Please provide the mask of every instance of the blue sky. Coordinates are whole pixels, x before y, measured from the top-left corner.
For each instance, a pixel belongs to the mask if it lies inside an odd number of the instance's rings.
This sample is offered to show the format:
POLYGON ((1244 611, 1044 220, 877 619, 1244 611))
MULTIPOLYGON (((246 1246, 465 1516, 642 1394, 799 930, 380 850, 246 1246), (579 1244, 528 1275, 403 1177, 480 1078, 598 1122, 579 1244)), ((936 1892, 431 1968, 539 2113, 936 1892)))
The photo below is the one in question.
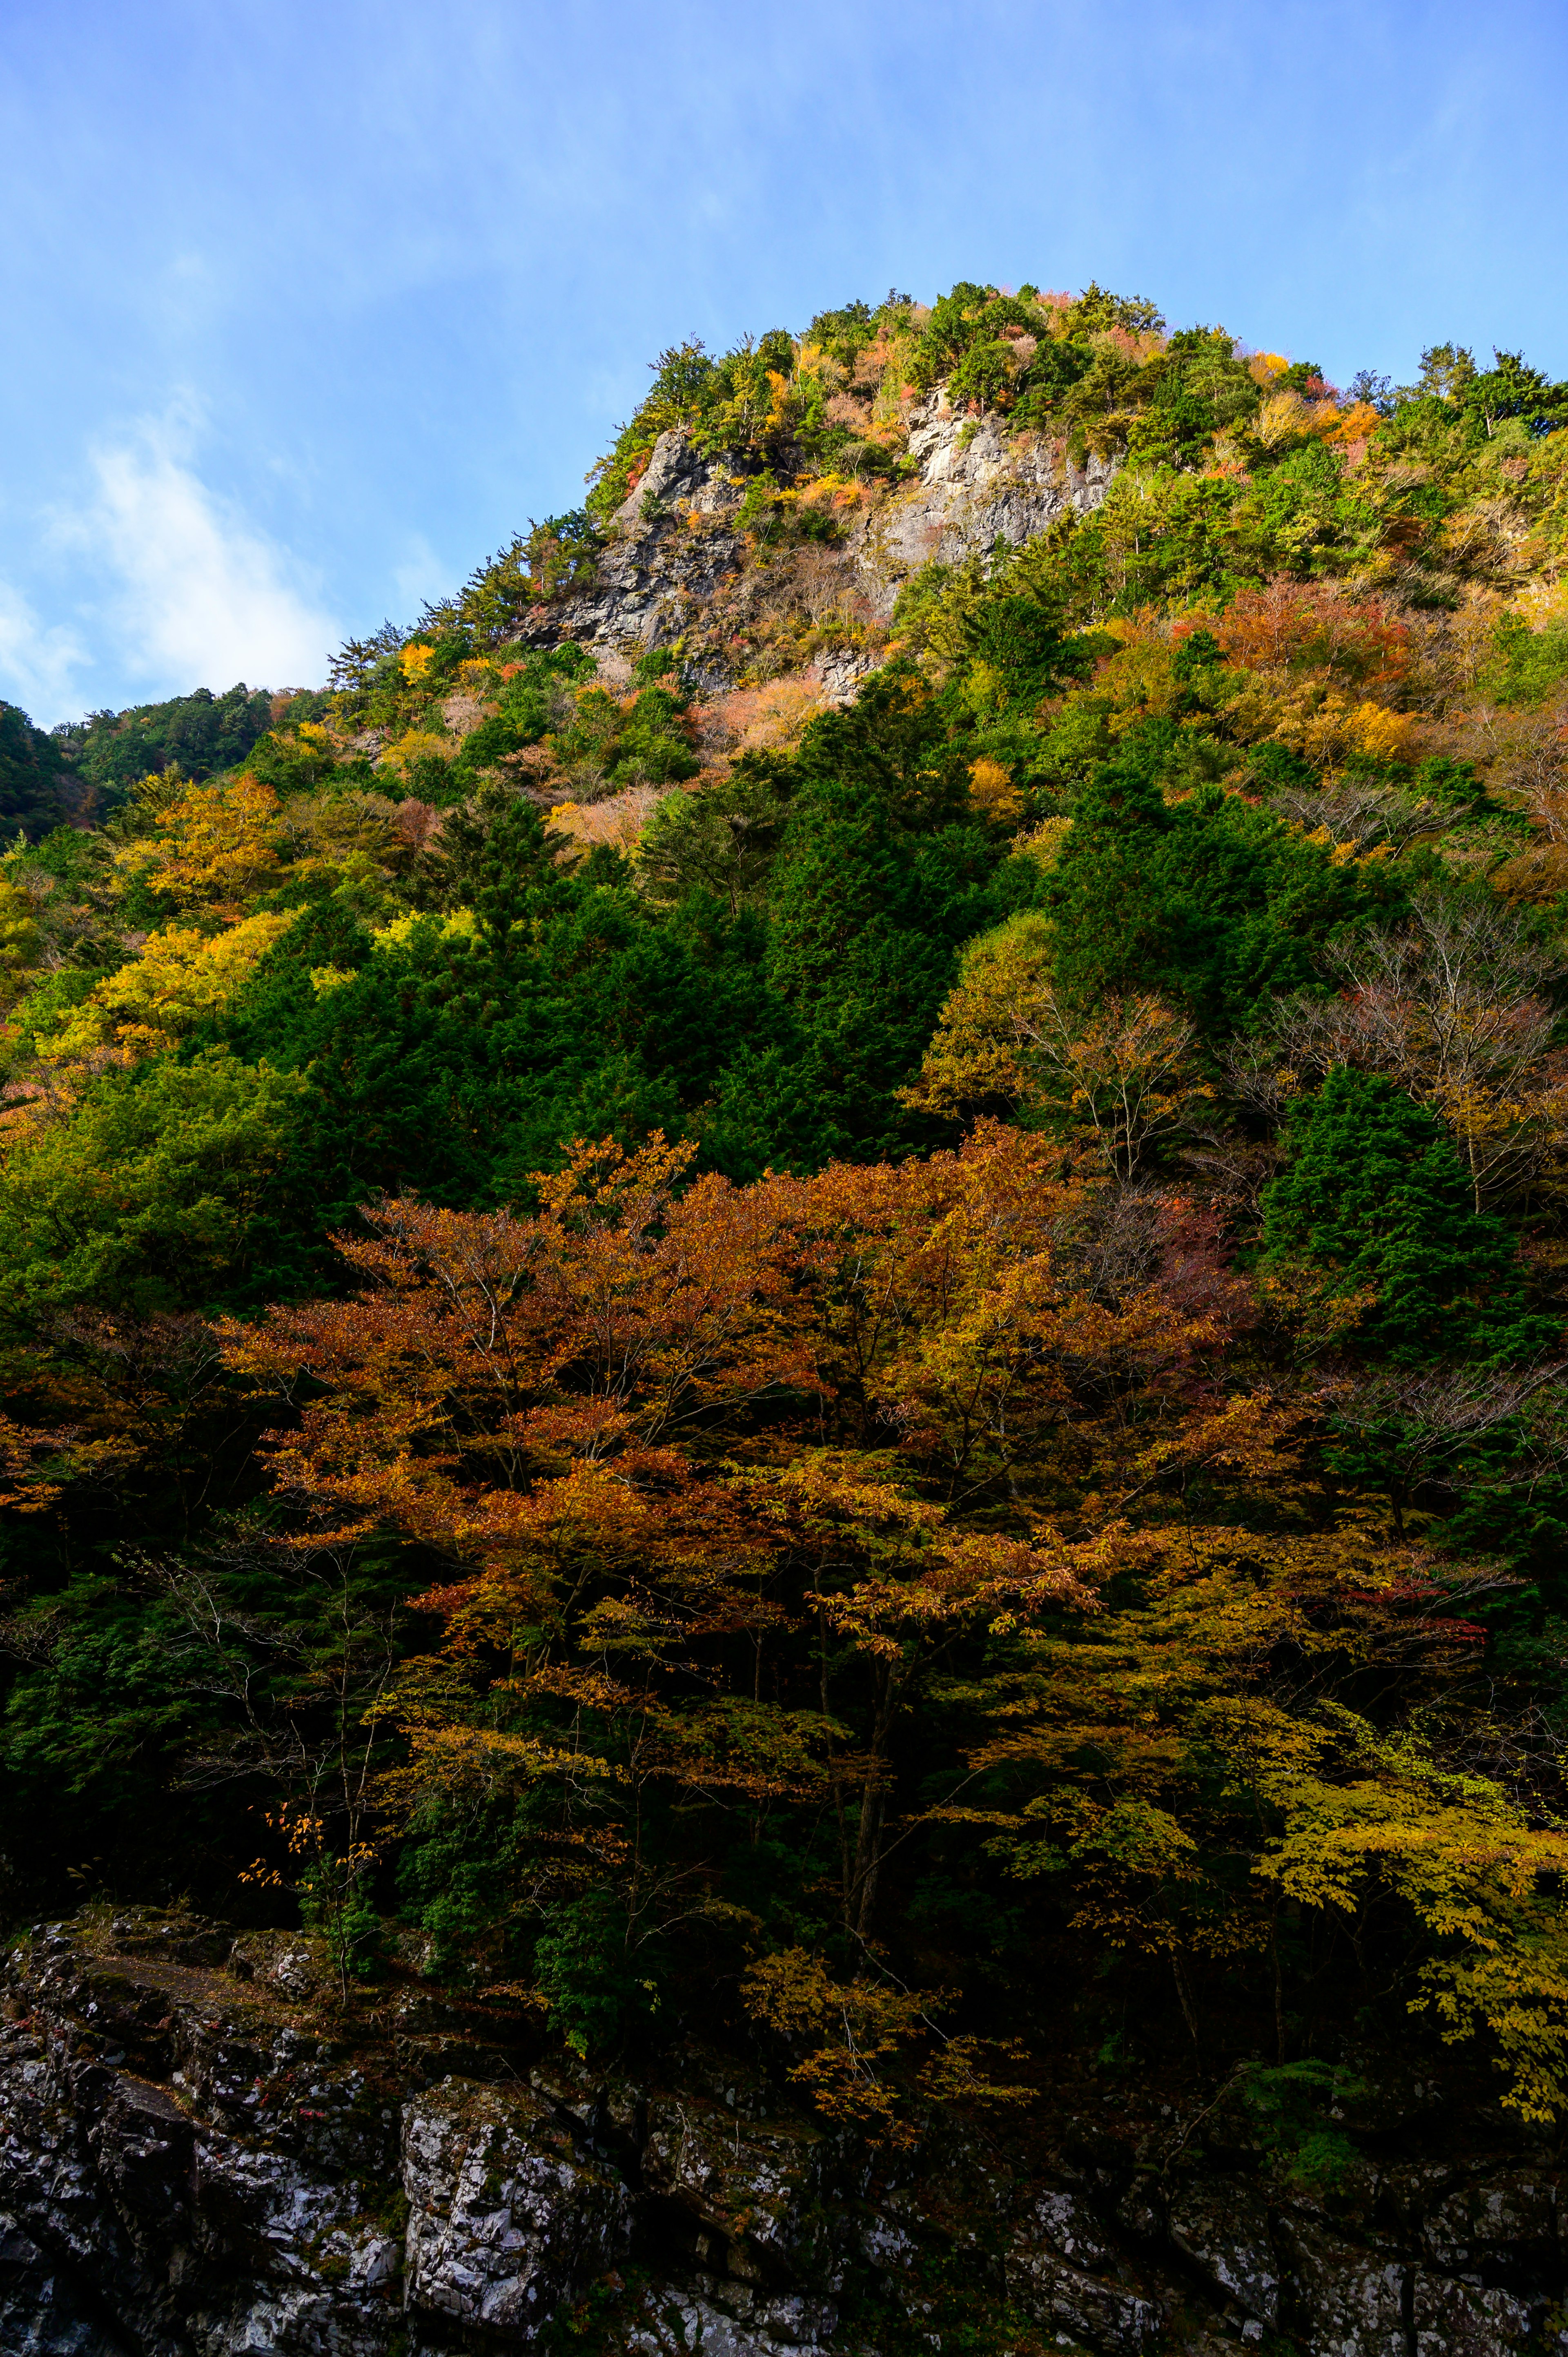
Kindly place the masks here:
POLYGON ((0 267, 6 344, 0 376, 0 693, 46 722, 198 686, 318 684, 331 647, 450 587, 527 519, 576 504, 585 469, 638 399, 655 351, 693 331, 714 346, 892 285, 928 298, 961 276, 1075 288, 1091 277, 1346 377, 1363 364, 1408 377, 1427 342, 1499 343, 1567 375, 1562 150, 1568 15, 1560 5, 1412 5, 1052 0, 1004 6, 800 0, 788 11, 712 5, 412 5, 410 0, 6 2, 0 51, 0 267))

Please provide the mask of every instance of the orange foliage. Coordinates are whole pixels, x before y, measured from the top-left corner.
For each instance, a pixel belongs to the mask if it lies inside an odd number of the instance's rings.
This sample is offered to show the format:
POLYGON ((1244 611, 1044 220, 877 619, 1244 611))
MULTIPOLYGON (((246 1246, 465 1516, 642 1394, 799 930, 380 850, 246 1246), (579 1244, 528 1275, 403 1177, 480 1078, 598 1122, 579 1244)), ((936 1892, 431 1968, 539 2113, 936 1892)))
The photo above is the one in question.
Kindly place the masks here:
POLYGON ((1337 684, 1385 689, 1396 687, 1408 673, 1412 655, 1408 626, 1394 618, 1386 600, 1377 596, 1356 597, 1338 584, 1277 579, 1261 590, 1242 590, 1212 630, 1231 661, 1251 670, 1324 673, 1337 684))
POLYGON ((1115 1498, 1186 1463, 1254 1463, 1268 1446, 1261 1404, 1213 1395, 1198 1372, 1225 1329, 1221 1311, 1153 1275, 1113 1302, 1097 1278, 1087 1232, 1097 1189, 1039 1138, 988 1125, 957 1156, 736 1187, 715 1175, 683 1183, 691 1150, 657 1140, 638 1153, 579 1143, 564 1175, 540 1178, 537 1214, 455 1213, 405 1200, 366 1211, 369 1237, 339 1242, 362 1286, 357 1298, 274 1310, 260 1327, 222 1329, 231 1371, 296 1405, 269 1443, 274 1487, 296 1508, 301 1548, 399 1532, 448 1567, 421 1602, 445 1624, 447 1672, 416 1664, 394 1701, 411 1749, 403 1791, 519 1777, 559 1789, 563 1871, 639 1877, 639 1834, 616 1827, 604 1800, 582 1821, 584 1778, 631 1793, 650 1778, 765 1803, 815 1795, 859 1816, 843 1867, 845 1919, 864 1933, 871 1921, 883 1840, 890 1735, 946 1648, 964 1631, 1090 1605, 1102 1579, 1141 1554, 1115 1498), (815 1627, 825 1652, 806 1709, 762 1701, 762 1656, 815 1627), (1094 1431, 1100 1499, 1063 1519, 1049 1460, 1094 1431), (829 1653, 842 1685, 858 1663, 869 1733, 854 1753, 831 1712, 829 1653), (1155 1414, 1138 1437, 1124 1414, 1134 1394, 1155 1414))
MULTIPOLYGON (((591 802, 564 802, 552 806, 548 815, 548 828, 575 853, 585 853, 601 843, 621 852, 629 852, 639 839, 657 803, 669 789, 640 785, 591 802)), ((564 858, 571 855, 564 848, 564 858)))
POLYGON ((830 700, 818 674, 809 671, 798 676, 779 680, 759 687, 736 689, 703 709, 702 726, 703 743, 715 750, 788 749, 798 742, 807 725, 830 700))

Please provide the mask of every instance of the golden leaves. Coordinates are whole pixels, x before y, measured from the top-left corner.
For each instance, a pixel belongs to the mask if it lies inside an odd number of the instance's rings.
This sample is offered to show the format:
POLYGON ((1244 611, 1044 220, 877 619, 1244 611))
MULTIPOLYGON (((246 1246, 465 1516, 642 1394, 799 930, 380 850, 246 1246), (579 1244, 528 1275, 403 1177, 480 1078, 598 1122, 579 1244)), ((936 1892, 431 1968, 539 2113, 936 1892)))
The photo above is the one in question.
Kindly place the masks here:
POLYGON ((253 913, 213 936, 198 927, 169 926, 148 936, 136 957, 93 986, 91 996, 70 1014, 59 1032, 38 1041, 39 1058, 53 1063, 70 1063, 108 1045, 139 1056, 168 1049, 184 1030, 231 1004, 258 963, 294 922, 297 911, 253 913))
POLYGON ((1195 1071, 1192 1027, 1150 995, 1108 998, 1101 1010, 1079 1021, 1060 1003, 1052 985, 1053 943, 1050 922, 1038 912, 1026 912, 970 945, 914 1086, 901 1092, 905 1102, 939 1112, 968 1112, 997 1101, 1057 1116, 1065 1134, 1091 1140, 1112 1176, 1129 1179, 1150 1146, 1187 1126, 1215 1092, 1195 1071))
POLYGON ((156 836, 138 839, 116 854, 117 865, 172 896, 181 908, 202 908, 220 916, 237 916, 245 902, 279 878, 283 865, 277 798, 273 789, 247 772, 230 783, 191 786, 160 814, 156 836))
POLYGON ((845 1982, 833 1978, 821 1956, 798 1946, 750 1965, 742 1983, 742 1997, 753 2020, 809 2050, 789 2073, 825 2117, 898 2145, 912 2141, 914 2132, 903 2115, 913 2098, 989 2106, 1009 2106, 1030 2100, 1032 2087, 993 2076, 998 2067, 1016 2071, 1025 2060, 1017 2041, 945 2036, 935 2018, 958 2002, 953 1991, 917 1992, 875 1976, 874 1964, 845 1982), (936 2051, 916 2074, 913 2056, 934 2045, 936 2051))

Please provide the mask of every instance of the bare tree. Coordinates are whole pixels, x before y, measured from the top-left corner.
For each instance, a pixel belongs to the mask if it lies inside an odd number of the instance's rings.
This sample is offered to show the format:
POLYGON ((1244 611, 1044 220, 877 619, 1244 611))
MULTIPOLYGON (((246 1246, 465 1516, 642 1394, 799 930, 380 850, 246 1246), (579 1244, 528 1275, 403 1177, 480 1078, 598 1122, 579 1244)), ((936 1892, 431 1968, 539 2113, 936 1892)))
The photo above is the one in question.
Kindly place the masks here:
POLYGON ((1319 789, 1283 788, 1270 797, 1270 811, 1314 833, 1326 833, 1335 845, 1369 846, 1385 845, 1398 851, 1418 837, 1446 825, 1460 814, 1460 805, 1413 796, 1385 787, 1346 780, 1319 789))
POLYGON ((1276 1109, 1303 1076, 1343 1064, 1385 1073, 1444 1121, 1467 1165, 1476 1203, 1516 1193, 1562 1163, 1568 1120, 1568 1060, 1551 1048, 1554 1014, 1543 994, 1568 965, 1523 915, 1498 902, 1436 888, 1414 895, 1408 925, 1359 933, 1330 953, 1344 989, 1332 1000, 1298 996, 1276 1010, 1271 1054, 1241 1051, 1232 1078, 1240 1092, 1264 1106, 1272 1092, 1276 1109))
POLYGON ((1525 1501, 1544 1482, 1559 1482, 1568 1466, 1568 1397, 1563 1389, 1563 1363, 1543 1362, 1505 1369, 1430 1367, 1409 1372, 1387 1372, 1337 1386, 1334 1419, 1376 1468, 1376 1477, 1390 1501, 1397 1533, 1403 1537, 1403 1513, 1423 1491, 1487 1491, 1525 1501), (1511 1445, 1505 1454, 1491 1448, 1484 1459, 1476 1452, 1506 1436, 1511 1445))

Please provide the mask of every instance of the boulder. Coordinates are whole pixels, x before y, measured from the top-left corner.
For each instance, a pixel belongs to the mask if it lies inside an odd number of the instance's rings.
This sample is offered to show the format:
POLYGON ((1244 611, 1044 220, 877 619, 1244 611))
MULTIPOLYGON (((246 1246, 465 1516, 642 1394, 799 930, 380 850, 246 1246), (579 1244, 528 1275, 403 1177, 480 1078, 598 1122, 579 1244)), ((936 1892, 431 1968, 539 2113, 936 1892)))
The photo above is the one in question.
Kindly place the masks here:
POLYGON ((1036 2195, 1014 2232, 1004 2264, 1006 2296, 1038 2325, 1115 2357, 1134 2357, 1158 2341, 1164 2320, 1163 2305, 1141 2290, 1110 2242, 1103 2223, 1078 2192, 1051 2189, 1036 2195))
POLYGON ((0 2345, 10 2357, 131 2357, 131 2346, 107 2321, 88 2312, 70 2276, 63 2273, 12 2217, 0 2212, 0 2345))
POLYGON ((1441 2129, 1391 2135, 1357 2177, 1316 2194, 1269 2177, 1266 2158, 1227 2140, 1172 2157, 1169 2106, 1059 2102, 1021 2128, 935 2109, 908 2143, 883 2149, 814 2120, 764 2060, 686 2039, 661 2052, 657 2081, 594 2071, 553 2046, 520 2010, 395 1979, 342 2011, 331 1989, 303 2001, 263 1967, 295 1945, 287 1934, 241 1943, 249 1979, 212 1968, 235 1938, 185 1916, 143 1910, 118 1933, 98 1914, 11 1943, 0 2041, 0 2352, 19 2357, 499 2357, 605 2330, 605 2345, 657 2357, 858 2357, 879 2346, 934 2344, 967 2328, 1001 2347, 1025 2317, 1043 2346, 1123 2357, 1210 2357, 1277 2341, 1313 2357, 1566 2357, 1563 2177, 1534 2144, 1452 2104, 1441 2129))
POLYGON ((1396 2255, 1376 2252, 1348 2243, 1313 2220, 1286 2216, 1277 2229, 1285 2262, 1287 2315, 1308 2349, 1338 2357, 1383 2357, 1403 2347, 1404 2303, 1410 2270, 1396 2255))
POLYGON ((1533 2302, 1506 2288, 1489 2288, 1418 2272, 1414 2278, 1412 2304, 1414 2357, 1509 2357, 1530 2347, 1545 2302, 1533 2302))
POLYGON ((1074 2268, 1047 2246, 1015 2246, 1008 2255, 1005 2278, 1008 2298, 1034 2321, 1058 2338, 1067 2338, 1112 2357, 1135 2357, 1157 2345, 1162 2333, 1162 2308, 1129 2288, 1074 2268))
POLYGON ((623 2346, 638 2357, 800 2357, 800 2352, 823 2348, 832 2339, 837 2324, 837 2311, 831 2303, 792 2296, 766 2296, 700 2280, 696 2288, 682 2287, 647 2300, 639 2321, 625 2337, 623 2346))
POLYGON ((411 2101, 404 2109, 402 2179, 409 2208, 405 2261, 405 2298, 410 2309, 524 2341, 532 2338, 561 2305, 628 2255, 633 2213, 628 2190, 618 2174, 583 2151, 546 2103, 521 2085, 504 2088, 453 2079, 411 2101))
POLYGON ((1171 2201, 1168 2228, 1172 2244, 1199 2268, 1222 2299, 1232 2298, 1246 2315, 1273 2330, 1278 2328, 1280 2314, 1280 2264, 1272 2238, 1267 2210, 1252 2188, 1241 2180, 1209 2178, 1186 2180, 1171 2201))
POLYGON ((1448 2190, 1423 2220, 1422 2241, 1434 2266, 1446 2273, 1462 2274, 1494 2269, 1505 2259, 1526 2266, 1533 2255, 1549 2266, 1556 2259, 1557 2220, 1554 2190, 1551 2183, 1523 2171, 1509 2171, 1460 2184, 1448 2190))
POLYGON ((758 2283, 822 2279, 831 2268, 831 2244, 825 2198, 833 2150, 831 2140, 806 2124, 749 2121, 711 2099, 658 2099, 649 2106, 647 2139, 641 2149, 640 2172, 643 2194, 686 2211, 706 2245, 696 2256, 734 2276, 758 2283))
POLYGON ((712 512, 717 506, 728 504, 738 496, 724 461, 704 456, 693 446, 687 427, 676 425, 664 430, 656 440, 645 473, 615 514, 615 523, 624 533, 636 534, 660 511, 712 512))

